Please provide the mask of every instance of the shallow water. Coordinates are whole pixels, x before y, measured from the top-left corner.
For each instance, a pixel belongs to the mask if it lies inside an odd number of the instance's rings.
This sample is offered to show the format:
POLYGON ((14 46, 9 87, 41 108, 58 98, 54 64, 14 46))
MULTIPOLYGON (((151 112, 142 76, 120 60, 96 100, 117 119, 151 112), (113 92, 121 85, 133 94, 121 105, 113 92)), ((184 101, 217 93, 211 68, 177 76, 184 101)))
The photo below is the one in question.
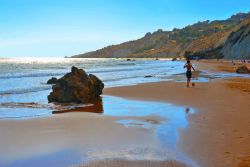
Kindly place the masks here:
MULTIPOLYGON (((133 160, 141 160, 145 159, 152 160, 177 160, 195 166, 195 163, 185 155, 178 150, 177 145, 179 138, 178 129, 185 128, 188 126, 187 115, 194 113, 194 109, 186 107, 182 107, 169 104, 161 103, 138 101, 130 100, 109 96, 103 96, 102 101, 102 106, 103 110, 102 114, 97 114, 101 117, 106 116, 117 117, 116 123, 127 128, 135 128, 144 129, 148 131, 147 133, 152 133, 151 135, 155 136, 158 144, 154 145, 143 146, 139 144, 141 139, 138 138, 136 142, 132 143, 129 141, 123 141, 121 145, 114 145, 96 146, 95 144, 86 146, 84 143, 77 148, 68 146, 69 142, 65 146, 60 144, 60 150, 51 151, 41 155, 39 145, 38 145, 36 149, 34 145, 32 149, 36 150, 34 154, 31 156, 19 159, 11 159, 11 155, 12 153, 7 150, 1 150, 1 153, 5 152, 5 156, 0 156, 0 166, 26 166, 67 166, 70 164, 78 164, 95 160, 98 160, 114 158, 123 158, 133 160), (4 160, 10 158, 11 160, 6 161, 4 160), (63 162, 59 160, 63 158, 63 162)), ((26 107, 22 112, 31 112, 26 107)), ((13 115, 19 115, 15 112, 19 112, 13 110, 13 115)), ((36 132, 39 136, 39 127, 36 132)), ((54 141, 52 136, 50 142, 54 141)), ((75 113, 66 113, 70 115, 75 113)), ((47 113, 48 117, 51 113, 47 113)), ((109 140, 113 140, 111 136, 109 140)), ((41 151, 45 151, 43 147, 41 151)), ((7 144, 12 145, 12 142, 7 144)))
MULTIPOLYGON (((167 76, 171 76, 172 74, 176 74, 182 71, 182 62, 147 60, 126 61, 126 59, 77 59, 47 58, 49 59, 41 58, 15 58, 11 59, 0 59, 0 119, 7 117, 20 118, 20 114, 15 117, 14 113, 19 110, 22 111, 21 107, 16 107, 12 105, 8 106, 5 104, 22 103, 36 103, 39 105, 48 105, 47 96, 51 90, 51 85, 46 84, 47 80, 52 77, 56 77, 58 78, 69 72, 72 66, 76 66, 85 69, 88 73, 92 73, 99 77, 104 83, 106 87, 111 87, 123 85, 132 85, 140 83, 161 81, 162 80, 168 80, 167 76), (9 115, 7 114, 12 108, 16 108, 9 115), (151 75, 155 77, 145 78, 146 75, 151 75)), ((39 112, 44 113, 40 108, 36 109, 34 106, 33 109, 37 111, 36 115, 40 116, 39 112)))
POLYGON ((117 122, 129 128, 134 126, 144 128, 148 128, 157 127, 157 136, 161 139, 161 143, 172 147, 176 147, 176 143, 178 140, 178 134, 177 129, 182 128, 186 128, 188 125, 187 116, 194 113, 194 109, 187 107, 176 106, 171 104, 152 102, 148 102, 129 100, 124 99, 120 98, 108 97, 103 99, 105 100, 104 105, 104 114, 107 115, 122 117, 129 117, 126 119, 122 118, 117 122), (140 117, 145 116, 155 116, 160 118, 156 119, 149 118, 145 120, 135 119, 129 119, 130 116, 140 117))
MULTIPOLYGON (((184 62, 179 61, 155 60, 146 60, 126 61, 126 59, 74 59, 52 58, 13 58, 11 59, 0 59, 0 119, 7 118, 15 118, 41 116, 50 112, 52 106, 47 106, 50 110, 45 110, 39 106, 44 106, 48 105, 47 96, 51 90, 51 85, 46 84, 47 80, 52 77, 60 77, 70 71, 72 65, 85 69, 88 72, 97 75, 104 83, 106 87, 114 87, 124 85, 133 85, 141 83, 162 81, 171 80, 182 82, 186 82, 185 73, 185 69, 183 69, 184 62), (36 113, 28 112, 22 112, 24 107, 20 107, 19 103, 36 103, 38 107, 34 106, 33 109, 36 113), (146 75, 151 75, 154 77, 145 78, 146 75)), ((249 75, 244 75, 229 73, 213 73, 205 71, 199 71, 195 76, 193 80, 195 82, 208 82, 212 79, 218 78, 237 77, 250 77, 249 75)))
POLYGON ((60 77, 71 70, 71 66, 76 66, 85 69, 88 73, 92 73, 98 76, 105 83, 106 87, 124 85, 135 84, 139 83, 157 81, 161 80, 159 76, 163 75, 166 76, 180 72, 181 70, 180 66, 181 62, 146 60, 129 61, 118 59, 49 59, 27 59, 0 59, 0 80, 1 84, 0 91, 0 95, 11 94, 18 94, 34 92, 48 90, 52 87, 45 84, 49 78, 54 77, 60 77), (155 77, 145 79, 144 76, 147 75, 154 75, 155 77), (175 67, 174 69, 171 67, 175 67))

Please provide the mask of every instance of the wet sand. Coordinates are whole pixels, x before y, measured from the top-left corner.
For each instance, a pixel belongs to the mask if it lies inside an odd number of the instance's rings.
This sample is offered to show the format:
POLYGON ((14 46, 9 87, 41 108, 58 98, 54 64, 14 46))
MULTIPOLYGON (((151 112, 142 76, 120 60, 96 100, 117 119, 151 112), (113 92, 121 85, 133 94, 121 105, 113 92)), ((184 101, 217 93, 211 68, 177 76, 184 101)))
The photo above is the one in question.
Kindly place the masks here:
POLYGON ((92 163, 81 166, 82 167, 186 167, 186 166, 178 162, 174 161, 157 161, 139 160, 135 161, 123 160, 108 160, 106 161, 92 162, 92 163))
MULTIPOLYGON (((188 164, 193 167, 194 162, 175 147, 179 138, 177 129, 186 127, 188 123, 186 117, 185 107, 165 103, 129 100, 110 96, 102 96, 103 104, 89 105, 82 107, 77 107, 74 109, 60 110, 54 114, 46 115, 43 117, 30 118, 4 119, 0 119, 0 130, 1 134, 0 139, 0 166, 8 167, 19 166, 49 166, 58 167, 74 165, 77 166, 90 161, 90 166, 103 166, 105 161, 105 166, 115 166, 118 164, 122 166, 134 166, 139 164, 142 166, 163 166, 184 167, 181 163, 188 164), (98 108, 104 113, 95 113, 98 108)), ((33 107, 37 104, 30 104, 22 103, 19 107, 23 105, 33 107)), ((190 108, 190 114, 195 111, 190 108)))
MULTIPOLYGON (((48 117, 23 120, 1 120, 0 123, 1 138, 0 143, 0 166, 47 166, 45 162, 54 161, 52 166, 68 166, 64 160, 66 158, 72 159, 69 165, 75 164, 79 163, 78 157, 91 156, 89 157, 108 156, 117 156, 116 153, 108 152, 112 148, 120 150, 127 145, 140 147, 151 146, 153 147, 157 145, 157 140, 153 133, 154 129, 146 129, 138 127, 128 128, 115 122, 121 118, 108 116, 101 116, 97 114, 87 113, 82 114, 80 113, 66 113, 62 114, 58 114, 48 117), (97 149, 96 151, 91 152, 86 148, 97 149), (64 152, 71 156, 60 156, 64 152), (99 152, 97 148, 102 148, 103 153, 99 152), (39 161, 36 162, 36 157, 39 157, 39 161), (138 140, 138 138, 143 138, 143 140, 138 140), (78 152, 73 150, 78 150, 78 152)), ((146 121, 150 119, 162 121, 155 117, 145 117, 141 116, 140 120, 146 121)), ((138 119, 135 117, 121 117, 124 119, 138 119)))
MULTIPOLYGON (((192 157, 203 167, 241 167, 243 163, 247 167, 249 166, 250 147, 250 110, 249 105, 250 93, 250 79, 231 78, 226 80, 220 79, 205 83, 197 83, 195 87, 190 88, 186 88, 185 83, 181 82, 165 82, 141 84, 139 85, 105 89, 104 94, 128 98, 152 101, 169 102, 175 104, 189 107, 193 107, 198 110, 197 114, 189 116, 189 124, 188 128, 179 130, 181 136, 178 144, 181 149, 192 157)), ((199 63, 198 67, 205 69, 204 63, 199 63)), ((211 64, 209 66, 211 69, 211 64)))
POLYGON ((246 66, 250 69, 250 63, 242 63, 242 62, 238 60, 239 61, 234 61, 235 64, 233 66, 232 61, 228 60, 218 60, 220 61, 214 60, 200 60, 201 61, 197 61, 193 62, 198 65, 199 68, 205 69, 211 71, 216 71, 227 72, 234 73, 238 67, 245 65, 246 66))

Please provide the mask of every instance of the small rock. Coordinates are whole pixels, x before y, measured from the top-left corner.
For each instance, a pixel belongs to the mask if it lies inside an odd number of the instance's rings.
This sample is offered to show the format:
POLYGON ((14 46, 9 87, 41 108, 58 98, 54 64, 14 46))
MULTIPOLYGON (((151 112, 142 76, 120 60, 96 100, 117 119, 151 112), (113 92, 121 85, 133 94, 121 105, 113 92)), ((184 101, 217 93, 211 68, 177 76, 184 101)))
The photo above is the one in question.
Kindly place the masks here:
POLYGON ((47 84, 56 84, 58 81, 58 79, 54 77, 53 77, 47 81, 47 84))
POLYGON ((177 61, 177 57, 176 57, 171 60, 173 61, 177 61))
POLYGON ((250 72, 250 70, 246 67, 248 66, 241 66, 236 69, 236 73, 245 74, 249 74, 250 72))
POLYGON ((127 59, 127 61, 131 61, 131 59, 127 59))
POLYGON ((154 76, 150 75, 146 75, 146 76, 143 77, 145 78, 152 78, 154 76))

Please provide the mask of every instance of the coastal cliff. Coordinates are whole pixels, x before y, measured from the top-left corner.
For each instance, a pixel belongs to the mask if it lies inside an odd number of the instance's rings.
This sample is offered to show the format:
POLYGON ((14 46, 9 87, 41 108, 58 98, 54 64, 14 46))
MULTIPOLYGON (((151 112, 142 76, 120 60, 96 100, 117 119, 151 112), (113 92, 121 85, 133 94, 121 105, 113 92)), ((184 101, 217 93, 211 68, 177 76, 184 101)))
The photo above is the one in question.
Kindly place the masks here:
MULTIPOLYGON (((244 19, 240 24, 236 26, 223 37, 222 35, 221 40, 214 43, 211 38, 211 44, 214 44, 215 45, 205 50, 197 50, 194 52, 190 52, 190 54, 186 57, 193 58, 191 57, 199 58, 203 58, 207 59, 212 58, 236 59, 250 59, 250 17, 244 19)), ((197 46, 201 46, 200 42, 197 46)))
POLYGON ((225 43, 221 51, 225 58, 240 59, 250 59, 250 18, 245 22, 247 23, 242 24, 237 30, 232 32, 225 43))
POLYGON ((183 57, 187 53, 199 55, 201 53, 209 56, 204 57, 206 58, 220 58, 226 55, 225 58, 230 58, 234 56, 231 54, 231 50, 235 55, 240 49, 242 53, 243 52, 239 58, 243 57, 249 53, 249 46, 247 51, 245 51, 247 47, 246 45, 249 45, 249 37, 244 39, 238 47, 233 47, 231 42, 227 42, 232 38, 238 34, 241 34, 241 32, 232 35, 232 33, 239 25, 250 17, 250 13, 239 13, 226 20, 220 20, 199 22, 195 24, 187 26, 181 29, 174 28, 172 31, 164 31, 160 29, 152 33, 148 32, 145 36, 137 40, 126 42, 121 44, 108 46, 104 48, 95 51, 77 55, 71 57, 78 58, 127 58, 131 57, 136 58, 171 57, 183 57), (218 51, 218 54, 214 54, 214 50, 218 51), (223 51, 221 50, 223 45, 223 51), (207 54, 207 52, 212 54, 207 54))

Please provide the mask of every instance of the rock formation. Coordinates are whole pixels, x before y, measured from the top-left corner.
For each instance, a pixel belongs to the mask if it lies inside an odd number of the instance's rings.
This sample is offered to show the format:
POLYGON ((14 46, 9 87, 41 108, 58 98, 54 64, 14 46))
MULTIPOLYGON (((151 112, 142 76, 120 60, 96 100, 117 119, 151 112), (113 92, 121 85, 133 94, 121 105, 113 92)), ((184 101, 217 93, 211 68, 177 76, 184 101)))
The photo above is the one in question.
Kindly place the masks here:
POLYGON ((150 75, 146 75, 146 76, 143 77, 145 78, 152 78, 154 76, 150 75))
POLYGON ((231 59, 250 59, 250 19, 249 17, 249 22, 242 25, 236 30, 231 33, 224 45, 222 51, 223 56, 224 54, 224 58, 231 59))
POLYGON ((75 67, 72 67, 70 73, 68 73, 58 80, 58 81, 52 88, 53 90, 48 97, 48 101, 50 102, 71 103, 69 102, 82 103, 89 103, 94 102, 99 99, 99 97, 102 93, 104 86, 103 82, 98 78, 94 75, 90 74, 88 75, 83 69, 79 69, 75 67))
POLYGON ((236 73, 245 74, 249 74, 250 72, 250 68, 249 70, 247 66, 241 66, 236 69, 236 73))
POLYGON ((177 57, 174 57, 173 59, 172 57, 172 61, 177 61, 177 57))
POLYGON ((53 77, 47 81, 47 84, 56 84, 58 82, 57 78, 53 77))

